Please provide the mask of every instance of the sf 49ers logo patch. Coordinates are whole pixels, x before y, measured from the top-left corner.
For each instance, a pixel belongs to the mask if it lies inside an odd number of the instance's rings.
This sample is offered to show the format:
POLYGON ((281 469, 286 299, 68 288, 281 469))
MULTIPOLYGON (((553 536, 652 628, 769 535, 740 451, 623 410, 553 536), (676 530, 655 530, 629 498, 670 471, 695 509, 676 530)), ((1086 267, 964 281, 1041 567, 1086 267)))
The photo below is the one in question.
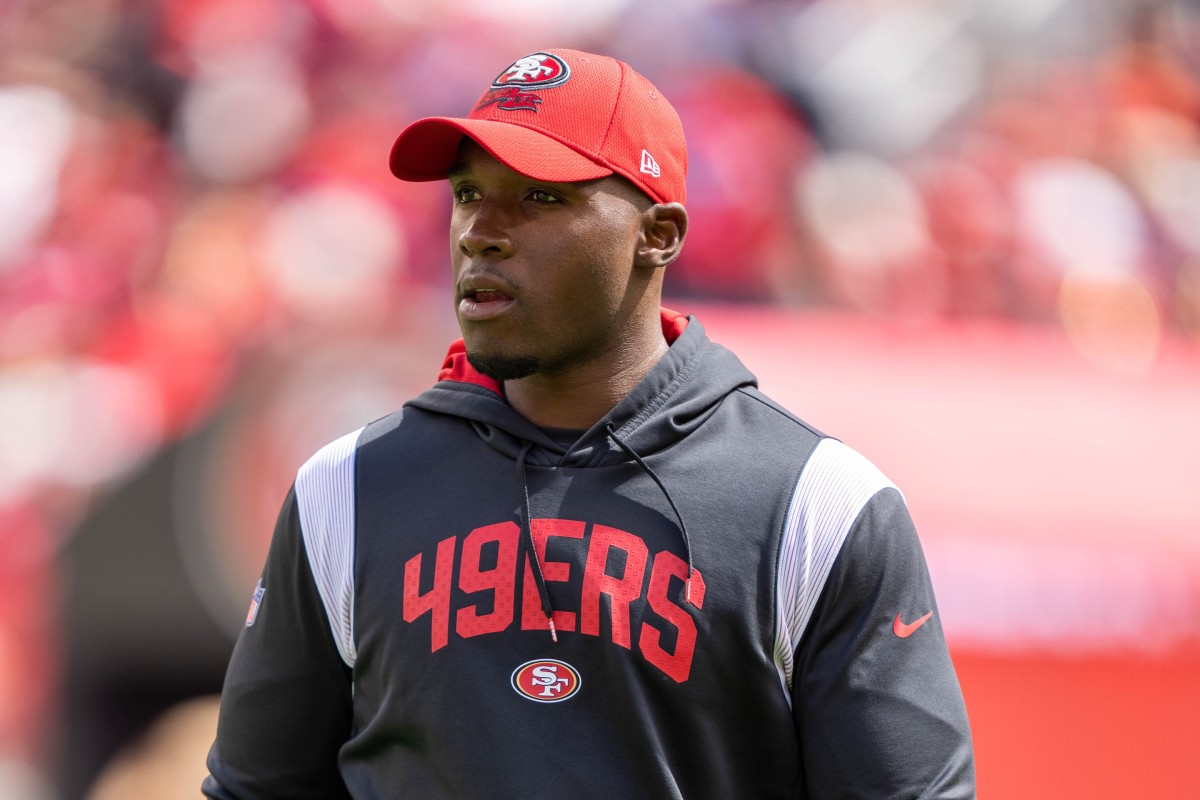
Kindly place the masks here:
POLYGON ((492 87, 499 89, 514 86, 529 88, 547 88, 564 84, 570 77, 570 68, 562 59, 549 53, 537 52, 517 60, 510 65, 493 80, 492 87))
POLYGON ((513 62, 493 80, 492 87, 484 96, 476 107, 477 111, 494 104, 500 109, 507 111, 527 110, 536 112, 543 99, 540 95, 527 89, 544 89, 558 86, 570 79, 571 71, 565 61, 552 54, 539 52, 524 57, 513 62))
POLYGON ((536 702, 549 703, 560 702, 569 698, 577 693, 581 684, 581 679, 577 670, 564 662, 551 659, 541 659, 527 662, 516 668, 512 674, 511 683, 513 687, 520 695, 536 702))

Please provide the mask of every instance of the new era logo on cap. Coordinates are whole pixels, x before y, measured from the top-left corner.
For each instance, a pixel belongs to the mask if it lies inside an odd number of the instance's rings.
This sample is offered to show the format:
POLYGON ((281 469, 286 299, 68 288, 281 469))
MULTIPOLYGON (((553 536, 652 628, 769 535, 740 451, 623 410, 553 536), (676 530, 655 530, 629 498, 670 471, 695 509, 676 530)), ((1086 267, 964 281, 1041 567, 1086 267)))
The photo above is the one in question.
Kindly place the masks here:
POLYGON ((661 169, 659 165, 650 154, 649 152, 644 149, 641 152, 640 172, 648 174, 656 178, 661 177, 661 169))
POLYGON ((444 179, 455 160, 463 135, 472 138, 508 168, 538 180, 572 182, 596 179, 615 173, 626 178, 656 202, 685 202, 687 155, 682 126, 675 111, 650 81, 626 64, 610 57, 571 50, 542 50, 517 59, 497 74, 467 117, 430 117, 412 123, 398 136, 391 153, 390 168, 399 179, 421 181, 444 179), (655 146, 653 156, 645 147, 655 146))

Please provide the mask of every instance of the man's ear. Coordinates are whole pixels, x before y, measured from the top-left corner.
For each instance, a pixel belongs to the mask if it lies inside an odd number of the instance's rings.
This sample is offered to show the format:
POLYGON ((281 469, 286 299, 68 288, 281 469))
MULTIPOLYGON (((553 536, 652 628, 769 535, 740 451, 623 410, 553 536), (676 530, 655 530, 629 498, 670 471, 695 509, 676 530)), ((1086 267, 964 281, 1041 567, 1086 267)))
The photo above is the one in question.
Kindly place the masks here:
POLYGON ((659 268, 667 266, 677 258, 683 246, 688 225, 688 215, 683 205, 677 202, 653 205, 644 212, 641 235, 639 239, 635 261, 635 265, 640 267, 659 268))

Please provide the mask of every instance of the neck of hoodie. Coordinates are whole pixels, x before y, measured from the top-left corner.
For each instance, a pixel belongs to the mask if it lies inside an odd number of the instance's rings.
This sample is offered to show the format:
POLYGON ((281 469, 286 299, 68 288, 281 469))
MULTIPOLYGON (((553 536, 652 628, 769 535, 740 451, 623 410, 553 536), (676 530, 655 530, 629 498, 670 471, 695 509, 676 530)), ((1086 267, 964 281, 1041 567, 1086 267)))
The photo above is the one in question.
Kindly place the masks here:
POLYGON ((524 455, 528 465, 587 467, 630 460, 605 431, 609 423, 637 452, 645 456, 670 447, 702 423, 730 391, 755 384, 754 377, 730 352, 708 340, 699 321, 663 308, 661 317, 663 334, 670 347, 649 372, 570 447, 564 448, 511 406, 496 381, 475 371, 467 360, 461 338, 451 345, 436 385, 408 402, 409 406, 462 418, 473 425, 482 442, 515 460, 527 441, 534 446, 524 455))

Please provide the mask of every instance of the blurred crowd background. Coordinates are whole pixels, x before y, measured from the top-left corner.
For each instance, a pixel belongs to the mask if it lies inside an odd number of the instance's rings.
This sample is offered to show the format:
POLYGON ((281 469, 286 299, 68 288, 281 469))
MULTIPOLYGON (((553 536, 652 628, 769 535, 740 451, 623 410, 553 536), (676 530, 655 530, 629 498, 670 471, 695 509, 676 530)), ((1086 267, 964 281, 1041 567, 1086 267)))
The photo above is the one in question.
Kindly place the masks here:
MULTIPOLYGON (((705 0, 505 2, 477 0, 12 0, 0 5, 0 796, 17 800, 169 796, 164 790, 104 789, 101 771, 138 762, 190 725, 208 737, 211 708, 195 703, 217 691, 278 504, 296 467, 321 444, 393 408, 429 384, 455 331, 446 254, 449 193, 441 184, 402 184, 389 176, 385 157, 398 130, 420 115, 466 113, 494 74, 523 54, 556 45, 605 52, 634 64, 676 104, 689 136, 691 228, 683 257, 667 274, 667 292, 678 309, 711 307, 735 340, 740 330, 828 352, 866 328, 881 364, 912 335, 932 349, 978 330, 1036 361, 1041 341, 1079 373, 1155 389, 1173 410, 1179 442, 1200 440, 1200 5, 1190 0, 705 0)), ((1155 661, 1199 669, 1200 517, 1190 500, 1169 557, 1192 565, 1170 595, 1176 626, 1155 661)), ((981 787, 1020 771, 981 720, 1009 699, 986 696, 981 677, 976 733, 981 749, 981 787)), ((1185 756, 1149 796, 1200 797, 1200 737, 1167 731, 1185 756)), ((946 627, 963 662, 998 645, 983 622, 946 627)), ((1094 684, 1097 707, 1129 692, 1141 673, 1117 670, 1094 684)), ((1192 450, 1169 480, 1200 487, 1200 458, 1192 450)), ((1177 678, 1192 724, 1200 707, 1200 677, 1177 678)), ((931 563, 952 563, 953 541, 932 536, 931 563)), ((1153 451, 1135 469, 1155 470, 1153 451)))

